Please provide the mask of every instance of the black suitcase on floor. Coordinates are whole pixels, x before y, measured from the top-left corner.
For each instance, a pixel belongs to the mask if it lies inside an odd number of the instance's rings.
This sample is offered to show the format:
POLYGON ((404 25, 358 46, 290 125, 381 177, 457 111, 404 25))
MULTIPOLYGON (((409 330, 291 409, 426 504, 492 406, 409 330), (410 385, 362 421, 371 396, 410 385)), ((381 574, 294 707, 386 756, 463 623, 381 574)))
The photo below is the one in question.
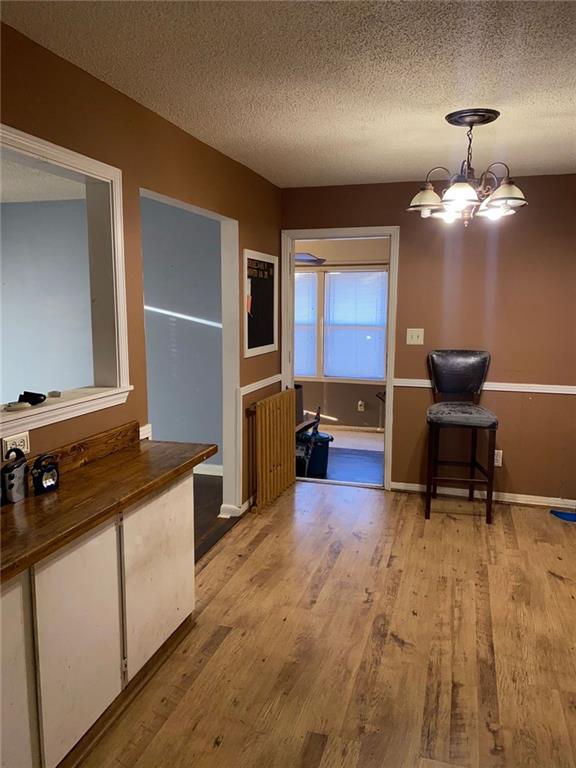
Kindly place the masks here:
POLYGON ((326 478, 329 456, 329 444, 334 439, 332 435, 321 432, 312 431, 298 436, 298 443, 300 449, 296 464, 296 474, 300 477, 326 478))

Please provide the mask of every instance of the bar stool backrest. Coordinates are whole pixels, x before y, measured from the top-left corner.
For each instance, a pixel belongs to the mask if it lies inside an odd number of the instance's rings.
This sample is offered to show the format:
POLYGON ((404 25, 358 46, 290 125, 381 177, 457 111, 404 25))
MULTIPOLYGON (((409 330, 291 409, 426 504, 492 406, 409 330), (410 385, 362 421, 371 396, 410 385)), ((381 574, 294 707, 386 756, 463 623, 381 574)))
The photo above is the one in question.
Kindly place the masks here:
POLYGON ((490 362, 490 354, 485 351, 463 350, 434 350, 428 354, 428 365, 435 397, 448 395, 472 398, 475 402, 479 396, 487 374, 490 362))

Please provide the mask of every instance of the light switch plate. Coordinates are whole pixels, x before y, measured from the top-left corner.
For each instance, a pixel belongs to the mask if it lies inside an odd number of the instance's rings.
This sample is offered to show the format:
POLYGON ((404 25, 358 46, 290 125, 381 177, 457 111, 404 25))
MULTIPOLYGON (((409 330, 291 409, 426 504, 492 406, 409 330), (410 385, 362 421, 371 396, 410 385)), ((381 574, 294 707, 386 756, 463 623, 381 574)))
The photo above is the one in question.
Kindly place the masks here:
POLYGON ((424 345, 424 328, 408 328, 406 336, 406 345, 424 345))

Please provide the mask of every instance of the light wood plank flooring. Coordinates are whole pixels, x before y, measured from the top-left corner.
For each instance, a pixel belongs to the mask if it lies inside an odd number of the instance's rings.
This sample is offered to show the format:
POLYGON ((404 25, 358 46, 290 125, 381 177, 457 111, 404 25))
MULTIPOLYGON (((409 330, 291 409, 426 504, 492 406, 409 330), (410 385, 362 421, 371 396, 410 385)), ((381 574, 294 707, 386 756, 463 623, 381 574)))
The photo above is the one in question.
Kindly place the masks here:
POLYGON ((419 496, 350 487, 300 483, 260 516, 247 515, 197 564, 197 625, 83 763, 84 768, 441 768, 468 766, 483 768, 568 768, 576 766, 576 526, 552 518, 545 509, 496 505, 494 526, 483 524, 483 504, 437 499, 431 521, 424 522, 419 496))
POLYGON ((333 435, 334 439, 332 446, 339 448, 343 448, 359 450, 366 450, 384 452, 384 432, 379 432, 348 430, 344 427, 335 427, 328 425, 322 425, 320 429, 333 435))

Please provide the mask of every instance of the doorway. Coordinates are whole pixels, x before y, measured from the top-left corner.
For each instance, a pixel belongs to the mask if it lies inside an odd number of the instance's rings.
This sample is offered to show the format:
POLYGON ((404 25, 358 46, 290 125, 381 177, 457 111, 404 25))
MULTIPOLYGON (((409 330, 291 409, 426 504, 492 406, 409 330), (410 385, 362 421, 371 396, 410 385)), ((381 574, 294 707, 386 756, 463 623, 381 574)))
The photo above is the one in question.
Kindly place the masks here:
MULTIPOLYGON (((318 457, 328 456, 327 464, 313 461, 306 466, 306 479, 390 488, 393 398, 394 342, 398 247, 398 227, 338 230, 304 230, 283 232, 283 384, 288 387, 293 383, 301 385, 306 420, 320 410, 318 457)), ((308 436, 302 434, 303 443, 307 444, 308 436)))
POLYGON ((206 552, 235 522, 230 513, 240 509, 240 458, 235 451, 237 439, 237 415, 234 408, 238 386, 239 348, 237 329, 238 308, 238 260, 237 223, 163 196, 141 190, 142 255, 143 261, 147 370, 148 410, 152 434, 155 439, 195 443, 216 443, 219 449, 216 455, 195 469, 195 546, 197 558, 206 552))

